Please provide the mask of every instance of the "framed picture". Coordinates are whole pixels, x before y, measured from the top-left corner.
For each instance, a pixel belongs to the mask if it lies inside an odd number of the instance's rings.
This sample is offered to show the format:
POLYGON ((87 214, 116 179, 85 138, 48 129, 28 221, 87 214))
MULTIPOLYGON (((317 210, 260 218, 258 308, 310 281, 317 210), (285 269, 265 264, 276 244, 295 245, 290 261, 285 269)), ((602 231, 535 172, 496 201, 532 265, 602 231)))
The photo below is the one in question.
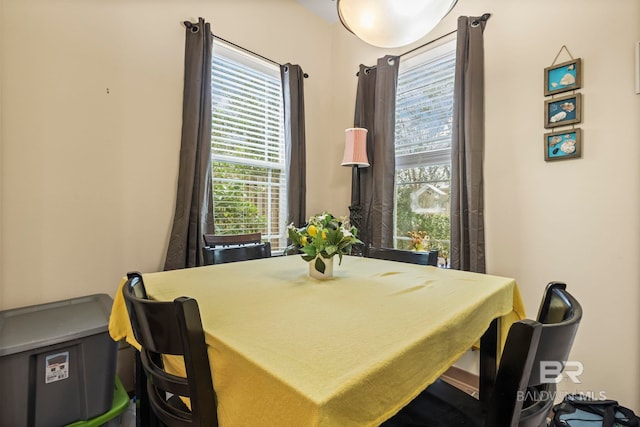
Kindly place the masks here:
POLYGON ((544 95, 546 96, 576 89, 581 88, 582 83, 581 58, 579 58, 548 67, 544 69, 544 95))
POLYGON ((549 161, 582 157, 581 156, 581 143, 582 137, 580 128, 576 128, 572 129, 544 134, 544 149, 545 161, 549 161))
POLYGON ((582 93, 552 99, 545 101, 544 124, 544 128, 550 128, 572 124, 581 122, 582 93))

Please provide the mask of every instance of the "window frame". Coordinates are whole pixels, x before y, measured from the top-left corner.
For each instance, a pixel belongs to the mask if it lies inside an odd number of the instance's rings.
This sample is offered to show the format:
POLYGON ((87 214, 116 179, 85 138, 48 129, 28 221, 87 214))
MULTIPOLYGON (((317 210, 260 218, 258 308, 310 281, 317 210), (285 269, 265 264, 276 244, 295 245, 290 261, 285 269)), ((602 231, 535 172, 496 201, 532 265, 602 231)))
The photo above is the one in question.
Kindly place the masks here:
MULTIPOLYGON (((442 147, 416 153, 402 154, 398 154, 398 146, 396 146, 395 165, 395 177, 401 169, 406 169, 445 165, 451 166, 451 142, 453 131, 451 126, 449 135, 446 139, 448 140, 448 147, 442 149, 442 147)), ((454 60, 450 75, 454 77, 455 67, 456 38, 452 40, 446 41, 431 49, 419 52, 406 59, 401 60, 398 76, 399 83, 403 73, 425 64, 432 63, 442 58, 448 58, 452 56, 454 60)), ((401 242, 407 242, 412 239, 408 236, 399 234, 397 221, 398 219, 398 192, 399 186, 397 180, 394 184, 394 193, 393 236, 394 247, 398 248, 401 242)), ((398 137, 398 122, 396 116, 396 141, 398 137)), ((453 127, 453 110, 451 110, 451 122, 453 127)), ((400 98, 396 98, 396 105, 398 105, 400 98)), ((451 93, 452 99, 454 95, 452 86, 451 93)), ((449 241, 444 243, 450 244, 450 233, 449 236, 449 241)))
MULTIPOLYGON (((213 198, 215 196, 216 182, 222 182, 226 179, 215 179, 215 162, 266 168, 268 172, 279 171, 278 183, 274 183, 270 180, 265 184, 267 196, 264 227, 261 231, 263 239, 272 243, 273 253, 282 252, 286 246, 287 221, 287 185, 288 181, 286 161, 286 144, 284 130, 284 117, 283 92, 279 66, 256 56, 243 51, 229 43, 214 37, 211 70, 212 75, 211 88, 212 127, 211 142, 212 178, 211 182, 213 198), (220 81, 214 69, 219 58, 229 61, 242 67, 250 69, 257 74, 267 76, 273 83, 277 82, 277 96, 270 98, 278 103, 277 126, 270 127, 270 137, 266 138, 266 131, 264 141, 278 141, 277 156, 278 162, 271 161, 267 153, 262 160, 244 158, 228 153, 219 153, 214 148, 214 133, 220 130, 215 126, 216 98, 215 94, 216 86, 220 81), (276 200, 278 204, 277 211, 277 228, 273 226, 276 219, 271 216, 275 213, 273 205, 276 200), (278 194, 277 198, 273 196, 272 191, 277 187, 278 194), (277 138, 271 137, 277 134, 277 138)), ((274 154, 274 150, 265 143, 265 151, 274 154)), ((225 181, 242 183, 243 179, 232 180, 225 181)), ((214 206, 214 223, 215 221, 216 207, 214 206)), ((269 110, 265 102, 265 111, 269 110)), ((224 144, 221 139, 220 145, 224 144)), ((228 136, 232 139, 233 135, 228 136)))

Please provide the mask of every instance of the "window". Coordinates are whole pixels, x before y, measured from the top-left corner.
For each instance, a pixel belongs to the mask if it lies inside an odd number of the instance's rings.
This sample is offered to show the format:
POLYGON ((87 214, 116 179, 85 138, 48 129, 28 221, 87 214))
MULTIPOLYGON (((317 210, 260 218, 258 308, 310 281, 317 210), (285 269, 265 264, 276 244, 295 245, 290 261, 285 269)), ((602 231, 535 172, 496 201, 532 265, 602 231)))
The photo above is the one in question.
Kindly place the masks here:
POLYGON ((214 205, 214 219, 217 234, 238 234, 254 232, 261 232, 264 240, 270 241, 274 252, 286 247, 286 176, 282 92, 279 67, 238 50, 215 39, 213 51, 212 72, 212 178, 214 205))
POLYGON ((400 63, 397 91, 395 137, 396 164, 394 222, 394 244, 396 248, 409 249, 411 245, 410 232, 426 232, 429 237, 425 249, 436 249, 440 251, 441 263, 447 263, 450 244, 450 204, 451 147, 453 112, 453 100, 455 61, 455 40, 413 57, 400 63))

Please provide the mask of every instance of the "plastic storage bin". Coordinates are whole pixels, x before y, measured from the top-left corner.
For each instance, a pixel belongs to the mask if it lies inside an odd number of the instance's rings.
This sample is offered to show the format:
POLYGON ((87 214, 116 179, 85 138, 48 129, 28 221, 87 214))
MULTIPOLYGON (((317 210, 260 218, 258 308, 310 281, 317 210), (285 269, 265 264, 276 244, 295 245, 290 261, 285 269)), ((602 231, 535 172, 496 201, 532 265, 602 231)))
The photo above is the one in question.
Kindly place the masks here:
POLYGON ((107 331, 112 300, 107 294, 97 294, 62 301, 8 310, 0 312, 0 399, 3 403, 3 408, 0 412, 0 426, 58 427, 81 420, 88 420, 111 410, 113 402, 117 355, 117 343, 111 339, 107 331))
POLYGON ((131 402, 125 389, 120 379, 116 375, 115 384, 115 388, 113 402, 111 409, 107 412, 89 420, 85 421, 78 421, 68 425, 65 427, 117 427, 121 425, 121 416, 125 411, 129 409, 131 402))

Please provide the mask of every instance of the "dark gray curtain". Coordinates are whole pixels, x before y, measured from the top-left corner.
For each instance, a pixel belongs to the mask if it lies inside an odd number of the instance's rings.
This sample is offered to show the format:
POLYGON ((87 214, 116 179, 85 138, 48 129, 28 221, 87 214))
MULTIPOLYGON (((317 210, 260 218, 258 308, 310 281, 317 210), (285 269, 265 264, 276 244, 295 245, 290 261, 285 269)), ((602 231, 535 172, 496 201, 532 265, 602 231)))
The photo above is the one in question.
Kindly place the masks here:
POLYGON ((479 17, 462 17, 458 18, 453 121, 451 193, 451 268, 467 271, 485 273, 485 265, 483 170, 484 144, 484 66, 483 33, 489 14, 479 17))
POLYGON ((287 190, 288 210, 288 222, 300 228, 306 221, 306 156, 305 133, 304 84, 304 73, 299 65, 285 64, 280 67, 283 92, 286 159, 288 186, 287 190))
POLYGON ((204 265, 202 251, 203 242, 202 234, 213 232, 213 209, 211 173, 211 61, 213 38, 209 24, 200 17, 198 23, 185 22, 186 30, 182 130, 179 171, 176 204, 172 230, 164 267, 165 271, 204 265))
POLYGON ((377 247, 393 247, 393 220, 395 164, 395 106, 399 61, 399 56, 387 56, 378 59, 375 67, 360 66, 356 99, 354 126, 368 129, 367 144, 367 151, 370 167, 359 169, 360 177, 360 200, 362 207, 362 221, 359 237, 365 244, 377 247))

